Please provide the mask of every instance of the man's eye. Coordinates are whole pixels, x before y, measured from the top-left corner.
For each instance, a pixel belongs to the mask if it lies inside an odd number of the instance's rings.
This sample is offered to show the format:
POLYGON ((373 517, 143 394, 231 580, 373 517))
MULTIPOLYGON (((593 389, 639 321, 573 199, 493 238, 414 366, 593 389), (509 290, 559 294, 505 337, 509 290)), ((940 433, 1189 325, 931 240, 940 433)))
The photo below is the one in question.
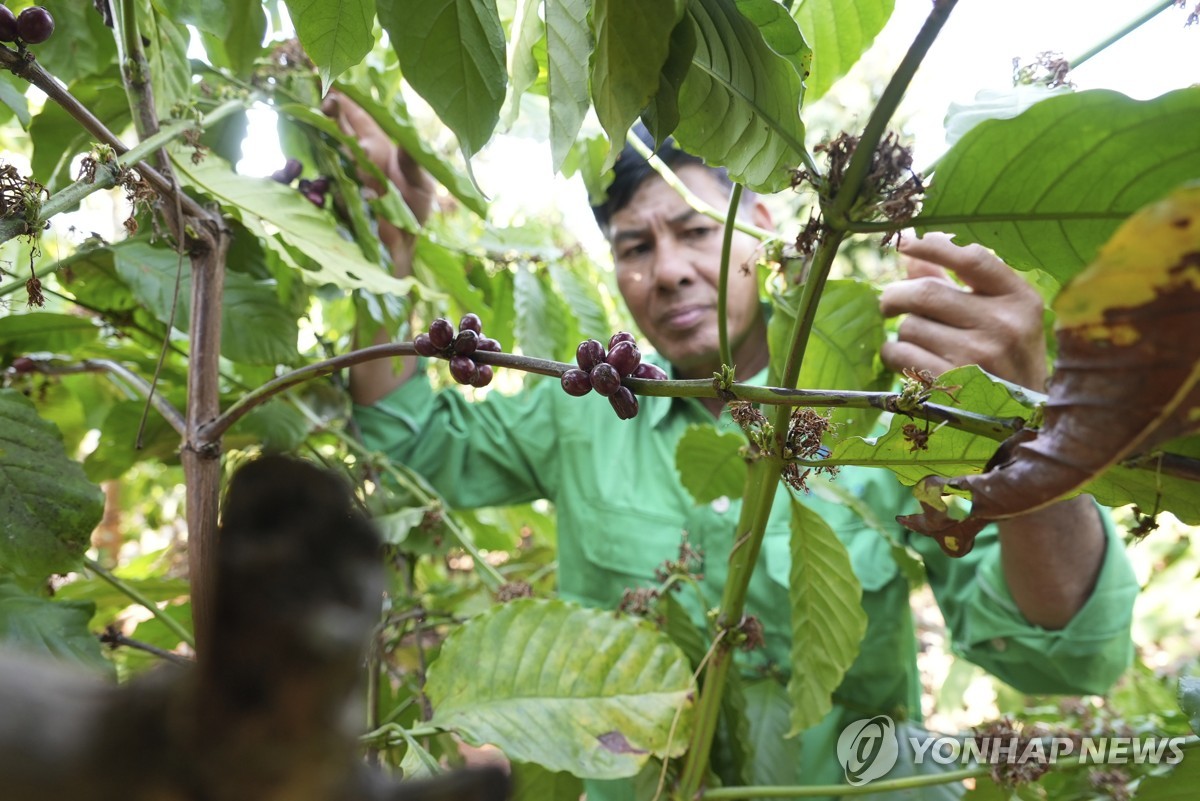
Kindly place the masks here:
POLYGON ((684 237, 688 239, 702 239, 717 230, 715 227, 709 226, 702 227, 695 227, 684 230, 684 237))
POLYGON ((626 260, 639 257, 650 252, 651 248, 648 243, 642 242, 630 246, 622 250, 618 254, 619 260, 626 260))

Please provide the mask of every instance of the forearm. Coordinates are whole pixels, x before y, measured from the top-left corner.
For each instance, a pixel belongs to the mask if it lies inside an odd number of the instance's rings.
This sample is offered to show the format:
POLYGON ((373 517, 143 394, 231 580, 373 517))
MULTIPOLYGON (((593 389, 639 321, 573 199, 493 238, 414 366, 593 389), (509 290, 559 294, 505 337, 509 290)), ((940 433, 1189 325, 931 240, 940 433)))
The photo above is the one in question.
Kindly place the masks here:
POLYGON ((1079 496, 1025 516, 1000 522, 1001 564, 1012 596, 1022 614, 1029 622, 1047 629, 1060 629, 1067 625, 1090 597, 1105 556, 1106 537, 1094 503, 1089 496, 1079 496))
MULTIPOLYGON (((417 365, 416 357, 398 357, 361 363, 350 368, 350 381, 349 386, 352 399, 355 403, 366 406, 373 405, 409 380, 415 373, 417 365)), ((413 236, 397 232, 398 236, 382 238, 392 257, 394 267, 393 272, 398 279, 411 276, 414 245, 413 236)), ((374 334, 370 343, 355 342, 355 348, 391 342, 394 333, 381 327, 374 334)))

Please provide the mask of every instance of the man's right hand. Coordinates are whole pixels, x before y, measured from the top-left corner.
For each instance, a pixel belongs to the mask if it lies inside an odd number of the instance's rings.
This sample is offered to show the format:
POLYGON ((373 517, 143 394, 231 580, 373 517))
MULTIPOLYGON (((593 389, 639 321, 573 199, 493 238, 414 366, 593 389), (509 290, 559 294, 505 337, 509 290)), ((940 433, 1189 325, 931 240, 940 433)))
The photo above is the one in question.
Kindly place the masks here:
MULTIPOLYGON (((404 200, 419 223, 424 224, 432 209, 434 198, 434 183, 429 176, 406 151, 398 147, 365 110, 340 93, 330 92, 322 104, 322 111, 337 121, 339 128, 345 135, 354 137, 369 159, 400 191, 404 200)), ((416 371, 416 358, 380 359, 356 365, 350 369, 350 391, 354 402, 363 405, 374 404, 407 381, 416 371)), ((392 257, 394 274, 401 278, 411 275, 415 236, 379 219, 379 238, 392 257)), ((360 179, 367 189, 381 195, 389 189, 372 176, 360 171, 360 179)), ((380 328, 369 343, 356 343, 356 348, 367 344, 383 344, 391 341, 395 333, 380 328)))

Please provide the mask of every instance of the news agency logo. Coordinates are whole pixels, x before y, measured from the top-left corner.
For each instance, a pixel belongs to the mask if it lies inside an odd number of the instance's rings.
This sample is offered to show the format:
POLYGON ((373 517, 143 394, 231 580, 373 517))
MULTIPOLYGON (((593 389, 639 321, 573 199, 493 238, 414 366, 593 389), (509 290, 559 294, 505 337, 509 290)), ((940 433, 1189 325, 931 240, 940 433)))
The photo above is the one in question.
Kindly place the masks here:
POLYGON ((886 775, 896 764, 899 752, 894 721, 887 715, 878 715, 872 718, 855 721, 845 728, 838 739, 836 751, 847 781, 851 786, 860 786, 886 775))

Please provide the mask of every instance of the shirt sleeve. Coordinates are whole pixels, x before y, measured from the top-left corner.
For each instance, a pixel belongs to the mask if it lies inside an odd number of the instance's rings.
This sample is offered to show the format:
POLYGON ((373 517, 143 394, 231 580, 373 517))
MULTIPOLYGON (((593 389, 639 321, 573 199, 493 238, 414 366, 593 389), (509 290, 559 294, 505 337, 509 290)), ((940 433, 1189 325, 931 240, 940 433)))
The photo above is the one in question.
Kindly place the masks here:
POLYGON ((993 525, 981 532, 971 553, 957 560, 944 555, 933 539, 913 534, 910 543, 924 555, 930 583, 950 631, 952 650, 1018 689, 1031 694, 1102 694, 1108 690, 1133 660, 1131 632, 1133 603, 1140 589, 1122 543, 1107 511, 1097 506, 1107 539, 1104 559, 1092 594, 1064 629, 1050 630, 1029 623, 1020 612, 1004 578, 997 528, 993 525))
POLYGON ((546 380, 509 397, 492 390, 484 401, 474 402, 455 390, 433 391, 426 371, 420 369, 414 377, 372 406, 355 405, 352 412, 361 430, 365 445, 424 476, 452 506, 462 508, 514 504, 555 497, 558 477, 557 427, 546 380))

